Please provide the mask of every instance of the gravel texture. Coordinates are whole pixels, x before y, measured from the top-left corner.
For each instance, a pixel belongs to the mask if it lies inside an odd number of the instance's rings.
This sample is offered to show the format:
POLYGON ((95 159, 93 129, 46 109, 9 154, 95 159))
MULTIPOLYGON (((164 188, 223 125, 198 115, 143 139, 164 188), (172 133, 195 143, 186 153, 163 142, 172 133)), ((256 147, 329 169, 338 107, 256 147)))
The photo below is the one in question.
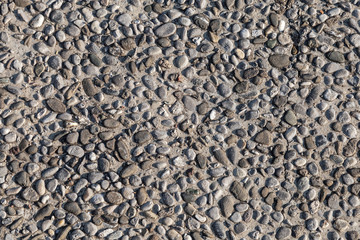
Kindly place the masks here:
POLYGON ((171 0, 142 1, 106 0, 5 0, 0 3, 0 225, 0 239, 49 240, 97 240, 156 240, 246 239, 360 240, 360 165, 359 161, 360 93, 360 0, 354 0, 171 0))

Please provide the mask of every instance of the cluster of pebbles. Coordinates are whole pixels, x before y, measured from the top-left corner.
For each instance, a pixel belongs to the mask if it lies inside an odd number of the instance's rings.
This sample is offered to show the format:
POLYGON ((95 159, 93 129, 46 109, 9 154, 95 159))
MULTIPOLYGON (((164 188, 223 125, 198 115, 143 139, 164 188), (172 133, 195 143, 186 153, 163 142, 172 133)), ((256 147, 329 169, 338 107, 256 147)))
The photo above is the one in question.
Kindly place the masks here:
POLYGON ((360 240, 360 164, 358 160, 360 116, 360 0, 227 0, 221 1, 199 0, 128 0, 8 0, 0 2, 0 112, 2 124, 0 130, 0 239, 59 239, 157 240, 244 239, 306 239, 360 240))

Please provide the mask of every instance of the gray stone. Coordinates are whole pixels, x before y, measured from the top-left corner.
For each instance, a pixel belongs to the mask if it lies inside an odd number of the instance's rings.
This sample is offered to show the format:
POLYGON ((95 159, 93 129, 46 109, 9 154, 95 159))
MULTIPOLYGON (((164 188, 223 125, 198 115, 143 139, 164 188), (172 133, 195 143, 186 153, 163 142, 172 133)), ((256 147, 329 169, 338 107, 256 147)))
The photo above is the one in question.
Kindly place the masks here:
POLYGON ((43 207, 39 210, 38 211, 34 218, 35 221, 39 221, 42 220, 47 217, 50 216, 54 209, 54 206, 51 204, 47 204, 47 205, 43 207))
POLYGON ((213 153, 216 160, 225 166, 230 166, 231 164, 225 152, 221 149, 215 149, 213 153))
POLYGON ((91 79, 89 78, 82 80, 82 85, 85 92, 88 96, 93 97, 94 95, 98 93, 98 91, 96 87, 94 85, 91 79))
POLYGON ((274 67, 278 68, 282 68, 286 67, 290 65, 290 60, 288 55, 280 54, 273 54, 275 55, 271 55, 268 60, 269 60, 269 63, 274 67))
POLYGON ((224 196, 219 202, 219 206, 221 210, 224 217, 228 218, 233 213, 234 209, 234 204, 233 200, 231 196, 224 196))
POLYGON ((121 172, 120 177, 125 178, 129 177, 137 173, 139 169, 137 165, 133 164, 130 165, 124 168, 121 172))
POLYGON ((230 188, 230 191, 234 196, 237 199, 244 202, 247 201, 248 197, 248 193, 247 191, 238 181, 234 181, 230 188))
POLYGON ((103 125, 107 128, 112 128, 110 129, 118 128, 120 126, 120 122, 114 119, 110 118, 104 120, 103 125))
POLYGON ((275 238, 280 240, 282 239, 286 239, 290 237, 291 233, 291 229, 287 227, 282 227, 278 228, 278 229, 276 233, 275 238))
POLYGON ((70 155, 80 158, 84 156, 85 152, 84 151, 81 147, 77 146, 69 146, 67 149, 67 153, 70 155))
POLYGON ((288 110, 285 114, 284 116, 284 120, 289 124, 293 126, 297 124, 297 119, 295 114, 292 110, 288 110))
POLYGON ((73 202, 68 202, 64 204, 63 208, 67 211, 74 214, 75 215, 79 215, 82 211, 78 204, 79 203, 73 202))
POLYGON ((141 145, 149 142, 150 140, 151 142, 152 137, 149 131, 146 130, 142 130, 135 133, 133 137, 134 141, 135 142, 141 145))
POLYGON ((66 112, 66 106, 59 100, 55 98, 50 98, 52 99, 48 99, 46 102, 48 106, 51 110, 55 112, 62 113, 66 112))
POLYGON ((216 237, 220 239, 226 239, 225 227, 223 223, 219 221, 217 221, 213 223, 212 226, 213 231, 216 237))
POLYGON ((157 28, 154 32, 157 37, 168 37, 174 34, 176 30, 176 25, 172 23, 166 23, 157 28))
POLYGON ((269 145, 272 143, 272 137, 270 132, 266 130, 259 132, 256 136, 254 140, 256 140, 254 141, 260 144, 269 145))

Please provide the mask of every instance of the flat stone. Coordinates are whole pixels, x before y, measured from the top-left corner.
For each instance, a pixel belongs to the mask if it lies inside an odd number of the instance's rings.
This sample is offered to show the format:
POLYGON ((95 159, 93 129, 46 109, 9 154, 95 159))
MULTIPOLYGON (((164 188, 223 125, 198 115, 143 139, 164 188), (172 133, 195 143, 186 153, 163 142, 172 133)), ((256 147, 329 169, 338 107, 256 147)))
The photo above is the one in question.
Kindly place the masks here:
POLYGON ((79 215, 82 211, 78 204, 79 203, 73 202, 68 202, 66 203, 65 203, 63 208, 67 211, 74 214, 75 215, 79 215))
POLYGON ((105 199, 105 200, 111 204, 118 205, 122 203, 123 201, 122 196, 119 192, 111 191, 107 193, 106 192, 105 199))
POLYGON ((352 34, 349 38, 350 43, 355 47, 360 47, 360 34, 352 34))
POLYGON ((29 26, 33 28, 38 28, 42 26, 44 22, 45 19, 43 15, 40 14, 36 16, 30 21, 29 26))
POLYGON ((152 137, 149 131, 145 130, 141 130, 134 134, 133 138, 136 143, 141 145, 142 144, 149 142, 152 138, 152 137))
POLYGON ((289 110, 285 113, 284 118, 285 122, 287 122, 289 124, 293 126, 297 124, 297 119, 295 113, 291 110, 289 110))
POLYGON ((190 111, 195 112, 196 110, 197 101, 192 97, 190 96, 184 96, 182 100, 186 109, 188 109, 190 111))
POLYGON ((67 153, 70 155, 80 158, 84 156, 85 152, 84 151, 81 147, 77 146, 69 146, 67 149, 67 153))
POLYGON ((166 23, 157 28, 154 32, 157 37, 168 37, 174 34, 176 30, 176 25, 172 23, 166 23))
POLYGON ((131 23, 132 20, 130 15, 126 13, 119 15, 117 19, 118 22, 123 25, 127 27, 129 27, 131 23))
POLYGON ((120 40, 120 44, 122 48, 128 51, 136 48, 136 44, 134 38, 127 38, 120 40))
POLYGON ((207 158, 202 154, 197 154, 196 159, 196 161, 198 165, 201 169, 205 169, 207 165, 207 158))
POLYGON ((143 205, 148 199, 148 195, 145 188, 139 188, 136 194, 136 199, 139 205, 143 205))
POLYGON ((343 55, 341 52, 337 51, 333 51, 326 54, 326 55, 328 59, 334 62, 340 63, 344 63, 345 61, 344 53, 343 55))
POLYGON ((39 199, 39 195, 37 193, 33 188, 29 187, 27 188, 26 189, 22 191, 21 195, 24 200, 32 202, 37 202, 39 199))
POLYGON ((349 224, 346 220, 342 219, 336 219, 333 224, 333 227, 340 232, 344 232, 345 231, 349 228, 349 224))
POLYGON ((110 129, 117 128, 120 126, 120 122, 114 119, 110 118, 107 118, 109 119, 106 119, 103 121, 103 125, 107 128, 112 128, 110 129))
POLYGON ((288 55, 280 54, 273 54, 275 55, 271 55, 268 60, 269 60, 270 64, 274 67, 278 68, 282 68, 286 67, 290 65, 290 60, 288 55))
POLYGON ((89 54, 89 58, 92 64, 93 63, 95 66, 100 67, 102 66, 102 62, 100 58, 95 54, 89 54))
POLYGON ((255 139, 254 139, 257 143, 266 145, 270 145, 272 141, 272 137, 270 132, 266 130, 264 130, 262 131, 256 135, 255 139))
POLYGON ((71 229, 72 229, 71 226, 67 226, 63 228, 62 228, 56 238, 56 240, 65 240, 67 237, 71 229))
POLYGON ((221 149, 215 149, 213 153, 216 160, 222 164, 226 166, 230 166, 231 165, 229 160, 225 152, 221 149))
POLYGON ((176 58, 175 57, 174 64, 175 66, 179 68, 185 68, 188 64, 189 63, 188 58, 186 55, 182 55, 180 56, 176 58))
POLYGON ((226 235, 225 228, 224 224, 220 221, 217 221, 212 224, 212 228, 215 235, 218 239, 226 239, 226 235))
POLYGON ((66 112, 66 108, 65 104, 64 104, 59 100, 56 98, 50 98, 52 99, 48 99, 46 102, 48 106, 52 111, 60 113, 64 113, 66 112))
POLYGON ((287 227, 282 227, 278 228, 278 229, 276 233, 275 238, 280 240, 283 239, 288 239, 286 238, 290 237, 291 233, 291 229, 287 227))
POLYGON ((98 91, 96 87, 94 85, 91 79, 89 78, 82 80, 82 85, 85 92, 88 96, 92 97, 98 93, 98 91))
POLYGON ((121 172, 120 177, 125 178, 129 177, 137 173, 139 170, 138 166, 134 164, 132 164, 124 168, 121 172))
POLYGON ((243 74, 243 76, 245 79, 249 79, 254 77, 258 75, 259 73, 259 69, 257 68, 248 68, 250 69, 246 69, 243 74))
POLYGON ((14 0, 15 5, 19 7, 26 7, 32 3, 31 0, 14 0))
POLYGON ((248 197, 248 193, 244 187, 237 181, 234 181, 230 188, 230 191, 234 196, 237 199, 244 202, 247 201, 248 197))
POLYGON ((116 149, 120 157, 124 160, 128 160, 130 159, 130 155, 128 145, 122 140, 118 140, 116 144, 116 149))
POLYGON ((233 198, 230 196, 224 196, 219 202, 219 206, 221 210, 224 217, 228 218, 233 213, 234 209, 234 205, 233 198))
POLYGON ((277 14, 273 13, 272 12, 269 16, 271 25, 277 28, 279 24, 279 19, 277 14))
POLYGON ((52 211, 54 210, 54 206, 50 204, 48 204, 39 210, 38 211, 35 217, 34 218, 35 221, 38 221, 42 220, 47 217, 51 215, 52 211))
POLYGON ((307 136, 309 137, 305 137, 304 140, 304 144, 307 149, 315 149, 316 147, 316 145, 313 137, 311 136, 307 136))

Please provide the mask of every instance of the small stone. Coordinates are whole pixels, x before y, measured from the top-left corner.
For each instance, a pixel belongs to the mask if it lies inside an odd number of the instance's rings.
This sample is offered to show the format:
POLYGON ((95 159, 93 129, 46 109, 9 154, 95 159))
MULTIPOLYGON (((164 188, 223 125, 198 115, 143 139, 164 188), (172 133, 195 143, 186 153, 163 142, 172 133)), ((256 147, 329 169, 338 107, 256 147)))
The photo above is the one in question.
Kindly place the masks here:
POLYGON ((124 168, 121 172, 120 177, 125 178, 129 177, 137 173, 139 169, 137 165, 133 164, 130 165, 124 168))
POLYGON ((349 226, 349 224, 346 220, 342 219, 336 219, 333 224, 333 227, 340 232, 343 232, 347 230, 349 226))
POLYGON ((62 66, 62 61, 60 57, 58 56, 51 56, 48 61, 48 65, 52 68, 56 70, 59 70, 62 66))
POLYGON ((288 110, 285 114, 284 116, 284 120, 289 124, 293 126, 297 124, 297 119, 295 114, 292 110, 288 110))
POLYGON ((286 238, 290 237, 291 233, 291 229, 287 227, 282 227, 278 228, 278 229, 276 233, 275 238, 280 240, 283 239, 288 239, 286 238))
POLYGON ((176 25, 172 23, 166 23, 157 28, 154 32, 157 37, 168 37, 174 34, 176 30, 176 25))
POLYGON ((75 202, 69 202, 65 203, 63 208, 67 211, 74 214, 75 215, 79 215, 82 211, 78 204, 75 202))
POLYGON ((226 166, 230 166, 230 162, 227 157, 225 152, 221 149, 215 149, 213 153, 216 160, 222 164, 226 166))
POLYGON ((120 44, 122 48, 128 51, 133 49, 136 48, 136 44, 134 38, 126 38, 121 40, 120 39, 120 44))
POLYGON ((339 63, 343 63, 345 62, 345 58, 343 54, 341 52, 335 51, 331 51, 333 52, 329 52, 327 55, 327 58, 332 61, 335 62, 339 63))
POLYGON ((85 153, 83 149, 81 147, 77 146, 69 146, 67 150, 67 152, 68 154, 79 158, 83 157, 85 153))
POLYGON ((196 159, 198 165, 201 169, 205 169, 207 165, 207 158, 202 154, 197 154, 196 159))
POLYGON ((19 7, 24 7, 22 8, 26 7, 32 3, 31 0, 14 0, 15 5, 19 7))
POLYGON ((149 131, 145 130, 142 130, 140 131, 135 134, 134 133, 133 139, 134 137, 134 142, 136 142, 136 143, 141 145, 150 141, 152 138, 151 133, 150 135, 149 131))
POLYGON ((38 195, 34 189, 30 187, 26 188, 21 194, 22 198, 27 201, 35 202, 39 200, 39 196, 38 195))
POLYGON ((66 106, 59 100, 55 98, 51 98, 52 99, 48 99, 46 102, 48 106, 52 111, 60 113, 65 113, 66 111, 66 106))
POLYGON ((127 27, 129 27, 131 23, 132 20, 130 15, 126 13, 119 15, 117 19, 118 22, 123 25, 127 27))
POLYGON ((108 192, 105 196, 105 200, 111 204, 118 205, 122 203, 123 202, 122 195, 118 192, 110 191, 112 192, 108 192))
POLYGON ((237 181, 234 181, 230 188, 230 191, 234 196, 237 199, 244 202, 247 201, 248 197, 248 193, 244 187, 237 181))
POLYGON ((61 231, 60 229, 59 233, 56 238, 58 240, 65 240, 67 237, 71 229, 71 226, 68 226, 64 227, 61 231))
POLYGON ((316 147, 316 145, 313 137, 311 136, 307 136, 309 137, 305 137, 304 140, 305 147, 308 149, 315 149, 316 147))
POLYGON ((226 239, 225 227, 222 222, 218 221, 217 221, 212 224, 212 228, 214 233, 217 237, 217 238, 222 239, 226 239))
POLYGON ((227 218, 233 213, 234 208, 234 204, 233 200, 231 196, 225 196, 220 200, 219 205, 223 215, 227 218))
POLYGON ((112 128, 110 129, 118 128, 120 126, 120 122, 114 119, 110 118, 104 120, 103 125, 107 128, 112 128))
POLYGON ((43 24, 45 19, 43 15, 40 14, 36 16, 30 21, 30 24, 29 22, 30 27, 34 28, 38 28, 42 26, 43 24))
POLYGON ((279 19, 277 14, 273 13, 272 12, 269 16, 271 25, 277 28, 279 24, 279 19))
POLYGON ((245 79, 249 79, 254 77, 258 75, 259 73, 259 69, 255 68, 248 68, 250 69, 246 69, 244 72, 243 76, 245 79))
POLYGON ((94 85, 91 79, 89 78, 82 80, 82 85, 85 92, 88 96, 92 97, 98 93, 98 91, 96 87, 94 85))
POLYGON ((184 96, 182 100, 186 109, 188 109, 190 111, 194 112, 196 111, 196 107, 197 103, 195 99, 193 97, 189 96, 184 96))
POLYGON ((89 54, 89 58, 92 64, 93 63, 95 66, 100 67, 101 67, 102 63, 101 59, 96 55, 94 54, 89 54))
POLYGON ((120 140, 118 140, 116 144, 116 148, 119 155, 123 160, 129 160, 130 158, 129 150, 127 145, 124 141, 120 140))
POLYGON ((182 69, 186 67, 188 64, 189 63, 188 58, 186 55, 182 55, 180 56, 176 58, 175 57, 174 64, 175 66, 182 69))
POLYGON ((35 217, 34 218, 35 221, 39 221, 42 220, 47 217, 51 215, 52 211, 54 210, 54 206, 50 204, 49 204, 45 206, 39 210, 38 211, 35 217))
POLYGON ((350 43, 355 47, 360 47, 360 34, 352 34, 349 38, 350 43))
POLYGON ((148 199, 148 195, 145 188, 141 188, 137 191, 136 195, 136 199, 138 203, 140 206, 144 204, 147 200, 148 199))
POLYGON ((272 141, 271 133, 269 131, 265 130, 257 134, 254 140, 256 140, 254 141, 260 144, 269 145, 270 145, 272 141))
POLYGON ((282 68, 286 67, 290 65, 290 60, 288 55, 280 54, 274 54, 269 57, 269 61, 272 66, 278 68, 282 68))

